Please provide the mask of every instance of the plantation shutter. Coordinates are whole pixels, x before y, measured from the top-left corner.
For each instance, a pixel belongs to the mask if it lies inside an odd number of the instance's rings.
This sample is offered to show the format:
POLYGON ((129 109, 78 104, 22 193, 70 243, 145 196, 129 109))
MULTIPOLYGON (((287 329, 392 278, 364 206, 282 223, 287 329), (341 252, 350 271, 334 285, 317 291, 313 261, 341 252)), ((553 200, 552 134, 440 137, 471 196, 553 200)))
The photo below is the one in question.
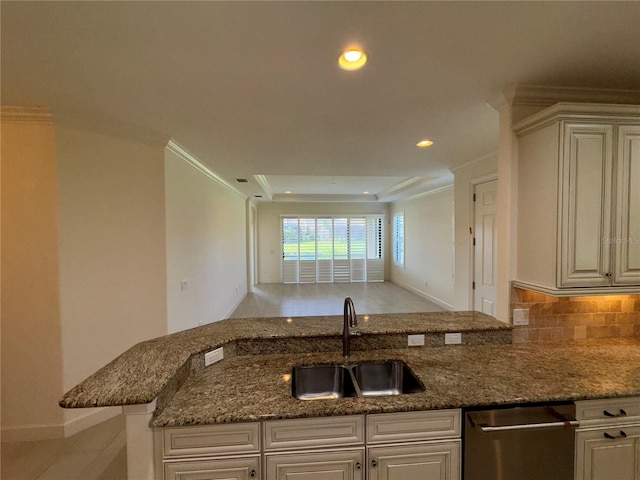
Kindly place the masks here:
POLYGON ((348 217, 282 217, 282 283, 363 282, 384 281, 384 262, 383 233, 384 217, 380 215, 368 215, 348 217))
POLYGON ((384 281, 383 232, 383 217, 367 217, 367 258, 366 262, 367 282, 380 282, 384 281))
POLYGON ((351 218, 349 222, 349 247, 350 269, 350 282, 362 282, 366 281, 366 255, 367 253, 366 218, 351 218))
POLYGON ((283 247, 282 254, 282 283, 298 283, 299 236, 299 224, 297 218, 282 218, 282 243, 283 247))

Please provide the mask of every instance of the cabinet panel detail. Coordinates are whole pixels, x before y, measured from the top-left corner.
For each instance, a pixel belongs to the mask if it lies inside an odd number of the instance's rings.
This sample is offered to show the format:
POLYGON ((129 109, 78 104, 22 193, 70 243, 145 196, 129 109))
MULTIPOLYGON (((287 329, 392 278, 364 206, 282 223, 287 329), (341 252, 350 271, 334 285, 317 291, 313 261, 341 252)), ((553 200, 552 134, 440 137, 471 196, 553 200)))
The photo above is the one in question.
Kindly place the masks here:
POLYGON ((619 398, 599 400, 580 401, 576 402, 576 417, 582 426, 586 424, 606 424, 608 425, 620 423, 640 423, 640 397, 631 397, 629 398, 619 398))
POLYGON ((294 449, 320 447, 330 447, 352 445, 359 445, 364 443, 364 421, 363 416, 344 416, 342 417, 328 417, 288 420, 268 421, 264 423, 264 441, 265 451, 271 451, 287 449, 294 449))
POLYGON ((614 285, 640 284, 640 126, 634 125, 623 125, 619 127, 618 136, 615 223, 615 230, 612 238, 608 239, 615 251, 616 266, 613 281, 614 285))
POLYGON ((163 452, 165 457, 201 455, 251 453, 260 451, 260 423, 250 423, 202 426, 196 427, 187 427, 167 428, 163 430, 163 452))
POLYGON ((438 438, 450 438, 461 437, 461 415, 460 410, 442 410, 440 411, 406 412, 400 413, 367 415, 367 443, 372 444, 405 441, 417 441, 438 438))
POLYGON ((297 452, 293 454, 266 454, 266 480, 364 480, 364 449, 354 449, 351 450, 308 452, 297 452))
POLYGON ((414 479, 437 480, 460 480, 460 440, 444 442, 431 442, 427 444, 417 444, 406 446, 371 447, 368 451, 368 480, 403 480, 414 479))
POLYGON ((640 427, 617 426, 617 427, 581 430, 576 433, 576 469, 575 476, 576 480, 640 480, 640 427))
POLYGON ((613 158, 613 125, 601 124, 577 124, 567 123, 564 127, 564 134, 562 170, 562 193, 560 221, 561 241, 560 286, 595 286, 610 285, 609 243, 605 240, 609 234, 610 226, 612 172, 613 158))
POLYGON ((164 468, 165 480, 259 480, 261 477, 260 464, 261 464, 259 455, 249 457, 233 458, 224 458, 200 460, 193 460, 181 462, 165 463, 164 468))

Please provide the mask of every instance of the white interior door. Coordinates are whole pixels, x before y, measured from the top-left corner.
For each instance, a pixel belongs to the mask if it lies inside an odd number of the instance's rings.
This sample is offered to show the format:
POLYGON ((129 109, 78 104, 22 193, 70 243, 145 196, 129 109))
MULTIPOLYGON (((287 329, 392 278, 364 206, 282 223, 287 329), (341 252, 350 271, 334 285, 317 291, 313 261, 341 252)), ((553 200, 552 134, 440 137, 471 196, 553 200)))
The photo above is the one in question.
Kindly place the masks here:
POLYGON ((474 212, 475 224, 473 233, 474 239, 474 275, 473 296, 474 300, 473 309, 495 317, 496 309, 496 214, 497 180, 489 182, 482 183, 475 186, 474 203, 474 212))

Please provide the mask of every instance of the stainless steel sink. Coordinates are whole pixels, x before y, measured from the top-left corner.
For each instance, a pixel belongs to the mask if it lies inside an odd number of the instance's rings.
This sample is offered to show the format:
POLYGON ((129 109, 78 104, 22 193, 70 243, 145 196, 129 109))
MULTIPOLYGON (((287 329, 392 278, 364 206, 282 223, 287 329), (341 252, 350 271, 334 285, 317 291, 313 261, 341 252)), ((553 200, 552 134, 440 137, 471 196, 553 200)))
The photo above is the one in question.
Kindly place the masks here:
POLYGON ((294 397, 302 400, 325 399, 333 399, 345 397, 353 397, 357 396, 356 388, 349 370, 339 365, 311 365, 294 367, 292 374, 292 391, 294 397))
POLYGON ((323 399, 333 399, 346 397, 367 396, 380 396, 419 393, 426 390, 404 362, 395 360, 341 365, 311 365, 294 367, 292 374, 292 393, 294 397, 302 400, 323 399))
POLYGON ((391 361, 357 364, 352 367, 353 374, 363 396, 377 396, 419 393, 426 390, 404 362, 397 361, 391 361))

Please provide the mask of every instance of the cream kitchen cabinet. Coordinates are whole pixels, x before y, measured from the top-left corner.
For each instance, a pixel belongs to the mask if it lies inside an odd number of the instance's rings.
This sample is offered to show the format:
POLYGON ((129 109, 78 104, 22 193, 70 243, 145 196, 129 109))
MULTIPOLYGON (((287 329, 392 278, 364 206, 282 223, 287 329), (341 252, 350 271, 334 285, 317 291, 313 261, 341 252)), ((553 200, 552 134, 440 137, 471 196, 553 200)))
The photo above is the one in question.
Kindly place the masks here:
POLYGON ((367 415, 367 480, 459 480, 461 468, 461 412, 457 410, 367 415))
POLYGON ((350 416, 268 421, 264 422, 264 443, 266 480, 290 480, 303 478, 307 480, 332 480, 338 478, 345 480, 364 480, 364 463, 365 459, 364 442, 364 416, 350 416))
POLYGON ((261 460, 260 423, 245 423, 157 429, 154 433, 155 463, 155 480, 257 480, 261 478, 261 460))
POLYGON ((640 398, 624 398, 617 399, 577 402, 577 415, 580 425, 576 432, 575 480, 640 480, 640 398))
POLYGON ((583 105, 557 104, 515 125, 514 130, 518 137, 518 253, 516 285, 554 295, 640 292, 640 106, 583 105))

